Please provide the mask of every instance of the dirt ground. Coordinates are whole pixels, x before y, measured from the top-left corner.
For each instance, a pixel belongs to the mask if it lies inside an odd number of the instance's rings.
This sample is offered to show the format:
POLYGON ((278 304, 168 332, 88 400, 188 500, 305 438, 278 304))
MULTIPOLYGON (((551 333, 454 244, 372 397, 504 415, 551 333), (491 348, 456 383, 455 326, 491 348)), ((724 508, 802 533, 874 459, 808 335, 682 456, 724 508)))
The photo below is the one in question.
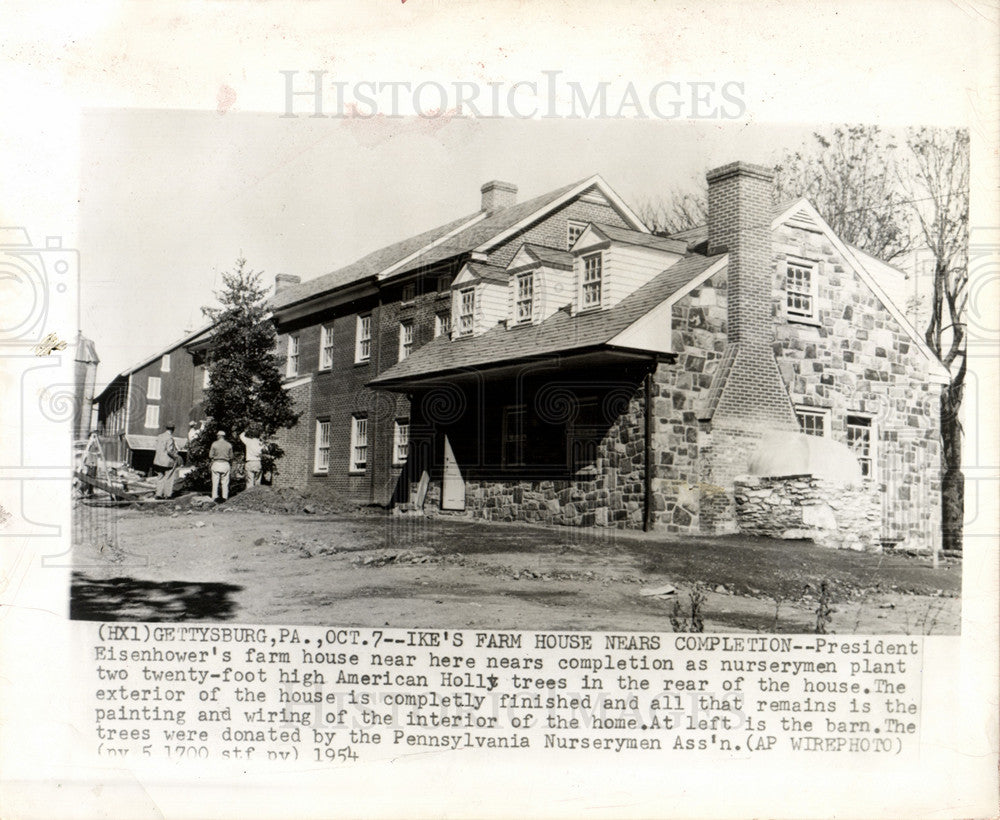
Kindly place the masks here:
POLYGON ((819 548, 810 543, 728 537, 679 538, 656 534, 483 523, 452 516, 394 515, 296 499, 259 489, 217 507, 188 498, 141 509, 77 505, 71 617, 94 620, 207 621, 231 620, 243 623, 664 632, 692 629, 691 595, 704 596, 698 612, 708 632, 811 632, 816 630, 817 609, 832 608, 826 631, 841 633, 957 634, 960 627, 961 562, 948 560, 935 570, 928 559, 894 554, 865 554, 819 548))

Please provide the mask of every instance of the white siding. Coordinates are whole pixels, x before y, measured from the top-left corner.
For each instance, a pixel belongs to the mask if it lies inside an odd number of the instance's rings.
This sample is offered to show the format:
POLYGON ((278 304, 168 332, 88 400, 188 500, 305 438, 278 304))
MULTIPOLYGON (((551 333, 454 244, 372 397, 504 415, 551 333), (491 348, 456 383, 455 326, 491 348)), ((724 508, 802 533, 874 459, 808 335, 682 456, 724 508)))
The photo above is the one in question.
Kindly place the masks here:
POLYGON ((573 270, 565 270, 553 268, 542 267, 537 271, 536 286, 536 313, 539 322, 544 320, 566 305, 572 305, 575 301, 575 278, 573 270))
POLYGON ((605 251, 604 266, 604 288, 603 305, 606 309, 616 304, 679 260, 681 255, 632 245, 613 244, 605 251))
POLYGON ((479 335, 486 332, 507 319, 508 288, 504 285, 481 282, 476 286, 477 292, 476 317, 475 318, 474 335, 479 335))

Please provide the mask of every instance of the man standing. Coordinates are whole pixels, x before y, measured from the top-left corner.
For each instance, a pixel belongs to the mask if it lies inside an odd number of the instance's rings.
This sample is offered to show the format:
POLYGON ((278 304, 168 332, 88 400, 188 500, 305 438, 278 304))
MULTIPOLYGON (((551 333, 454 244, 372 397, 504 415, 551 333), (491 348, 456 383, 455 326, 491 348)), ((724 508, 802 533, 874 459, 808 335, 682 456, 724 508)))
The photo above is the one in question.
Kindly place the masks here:
POLYGON ((173 485, 175 474, 175 469, 180 462, 180 459, 173 434, 175 429, 173 423, 167 423, 163 432, 157 436, 155 443, 155 451, 152 469, 154 474, 159 477, 155 487, 154 494, 155 498, 170 498, 173 493, 173 485))
POLYGON ((218 430, 216 441, 211 445, 209 456, 211 461, 212 483, 212 500, 218 500, 218 493, 221 483, 221 501, 228 500, 230 472, 231 464, 233 457, 233 447, 226 439, 226 434, 225 430, 218 430))
POLYGON ((252 425, 245 431, 240 433, 240 438, 245 448, 245 465, 248 487, 256 486, 260 483, 262 471, 261 455, 262 451, 262 443, 259 437, 259 431, 256 425, 252 425))

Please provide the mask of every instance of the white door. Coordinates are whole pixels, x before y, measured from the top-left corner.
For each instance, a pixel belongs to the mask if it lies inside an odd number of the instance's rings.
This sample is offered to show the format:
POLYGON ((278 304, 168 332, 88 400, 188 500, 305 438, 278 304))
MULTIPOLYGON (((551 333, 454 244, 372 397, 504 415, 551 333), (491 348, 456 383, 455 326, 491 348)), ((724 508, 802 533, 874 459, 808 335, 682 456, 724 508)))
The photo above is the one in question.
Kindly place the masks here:
POLYGON ((442 490, 441 508, 445 510, 465 510, 465 483, 458 463, 455 457, 448 436, 444 435, 444 452, 442 490))

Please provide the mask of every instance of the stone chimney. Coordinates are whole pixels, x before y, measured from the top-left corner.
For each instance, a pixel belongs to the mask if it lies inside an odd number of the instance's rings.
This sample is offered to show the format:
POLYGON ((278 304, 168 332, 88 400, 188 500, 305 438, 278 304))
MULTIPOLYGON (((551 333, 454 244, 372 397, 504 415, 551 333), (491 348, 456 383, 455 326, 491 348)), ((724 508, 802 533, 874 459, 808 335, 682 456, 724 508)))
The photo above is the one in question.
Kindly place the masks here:
POLYGON ((285 289, 301 282, 301 277, 295 275, 279 273, 275 277, 274 293, 276 294, 285 289))
POLYGON ((517 186, 511 183, 497 180, 493 180, 484 184, 481 188, 481 210, 490 213, 517 204, 517 186))

